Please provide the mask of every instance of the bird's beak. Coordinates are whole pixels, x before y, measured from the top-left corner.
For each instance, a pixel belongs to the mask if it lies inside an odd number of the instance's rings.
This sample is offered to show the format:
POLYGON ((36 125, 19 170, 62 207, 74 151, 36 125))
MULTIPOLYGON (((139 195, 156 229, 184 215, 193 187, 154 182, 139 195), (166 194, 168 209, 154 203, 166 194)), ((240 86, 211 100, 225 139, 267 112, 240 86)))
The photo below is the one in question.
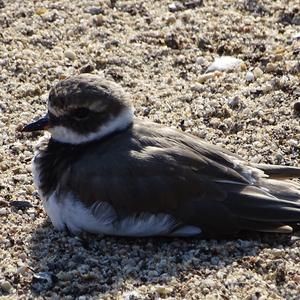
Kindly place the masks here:
POLYGON ((34 122, 31 123, 25 126, 21 129, 21 132, 32 132, 42 130, 46 130, 50 128, 51 126, 48 114, 34 122))

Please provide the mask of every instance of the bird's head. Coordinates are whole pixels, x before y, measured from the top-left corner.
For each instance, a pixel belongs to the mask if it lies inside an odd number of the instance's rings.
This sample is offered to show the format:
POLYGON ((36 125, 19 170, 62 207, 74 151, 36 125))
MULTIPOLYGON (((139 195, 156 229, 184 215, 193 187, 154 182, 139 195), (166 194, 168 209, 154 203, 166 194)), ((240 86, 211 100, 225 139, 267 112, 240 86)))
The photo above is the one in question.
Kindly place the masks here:
POLYGON ((64 143, 77 144, 88 142, 101 138, 113 132, 127 128, 132 123, 133 117, 133 108, 126 93, 120 86, 97 75, 86 74, 82 74, 61 81, 50 90, 48 101, 48 113, 42 118, 25 126, 22 130, 24 132, 29 132, 41 130, 48 130, 54 140, 64 143))

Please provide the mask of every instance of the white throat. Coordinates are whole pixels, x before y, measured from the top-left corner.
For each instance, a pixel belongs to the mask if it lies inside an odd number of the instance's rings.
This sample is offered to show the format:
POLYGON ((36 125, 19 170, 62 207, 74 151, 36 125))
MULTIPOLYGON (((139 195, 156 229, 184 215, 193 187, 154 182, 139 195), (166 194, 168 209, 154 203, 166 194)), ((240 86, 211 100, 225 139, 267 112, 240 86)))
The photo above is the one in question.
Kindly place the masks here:
POLYGON ((131 107, 124 110, 116 117, 110 120, 105 124, 100 127, 97 131, 87 134, 80 134, 76 132, 69 128, 62 126, 55 126, 49 129, 50 134, 54 140, 64 143, 75 144, 79 144, 88 142, 99 139, 115 131, 124 129, 132 123, 134 115, 134 109, 131 107))

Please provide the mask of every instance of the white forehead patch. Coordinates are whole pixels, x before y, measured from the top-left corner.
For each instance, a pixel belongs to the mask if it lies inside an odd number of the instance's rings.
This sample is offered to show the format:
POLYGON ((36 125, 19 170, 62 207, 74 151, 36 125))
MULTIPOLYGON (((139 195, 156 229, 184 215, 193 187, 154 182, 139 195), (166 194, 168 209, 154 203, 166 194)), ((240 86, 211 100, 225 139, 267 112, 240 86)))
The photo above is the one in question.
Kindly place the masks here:
POLYGON ((80 134, 76 132, 69 128, 62 126, 56 126, 49 128, 49 132, 50 132, 53 139, 60 142, 64 143, 75 144, 79 144, 88 142, 99 139, 118 130, 125 129, 128 125, 132 123, 134 115, 134 110, 131 106, 121 112, 119 115, 110 120, 105 124, 100 127, 97 131, 86 134, 80 134))

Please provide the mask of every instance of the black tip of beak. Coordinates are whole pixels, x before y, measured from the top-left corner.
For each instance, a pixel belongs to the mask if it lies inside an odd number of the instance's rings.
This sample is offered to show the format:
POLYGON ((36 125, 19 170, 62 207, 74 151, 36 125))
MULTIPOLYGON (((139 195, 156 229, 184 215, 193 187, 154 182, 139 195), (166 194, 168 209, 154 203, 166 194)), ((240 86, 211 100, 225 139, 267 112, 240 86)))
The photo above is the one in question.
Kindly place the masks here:
POLYGON ((20 131, 23 132, 32 132, 41 130, 45 130, 49 128, 50 126, 49 120, 48 116, 46 116, 42 118, 23 127, 20 131))

